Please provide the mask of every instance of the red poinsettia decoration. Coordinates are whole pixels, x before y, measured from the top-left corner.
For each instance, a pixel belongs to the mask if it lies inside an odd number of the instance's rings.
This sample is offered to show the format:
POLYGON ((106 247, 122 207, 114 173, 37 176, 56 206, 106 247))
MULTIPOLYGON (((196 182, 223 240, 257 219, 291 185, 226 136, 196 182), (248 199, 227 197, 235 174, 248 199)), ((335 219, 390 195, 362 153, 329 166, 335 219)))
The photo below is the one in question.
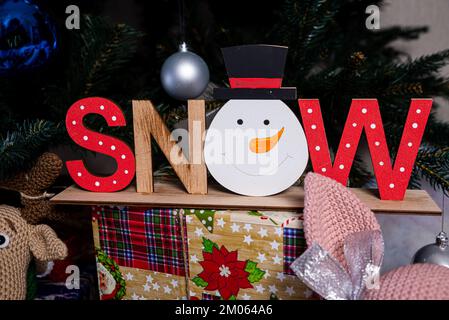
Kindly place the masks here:
POLYGON ((232 297, 237 297, 239 289, 254 288, 248 280, 249 272, 245 271, 247 261, 238 261, 238 255, 237 251, 233 251, 229 252, 223 245, 219 250, 217 246, 212 246, 212 253, 203 251, 203 255, 204 261, 199 262, 204 270, 197 276, 207 282, 207 286, 203 289, 208 290, 218 290, 222 298, 226 300, 232 297))

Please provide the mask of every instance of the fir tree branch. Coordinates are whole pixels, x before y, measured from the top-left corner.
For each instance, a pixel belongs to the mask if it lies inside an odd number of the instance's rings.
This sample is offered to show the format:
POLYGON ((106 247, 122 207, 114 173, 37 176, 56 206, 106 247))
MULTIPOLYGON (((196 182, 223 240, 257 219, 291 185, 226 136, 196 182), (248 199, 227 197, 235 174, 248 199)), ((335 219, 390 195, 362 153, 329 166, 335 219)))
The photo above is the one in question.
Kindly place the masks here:
POLYGON ((398 71, 402 73, 402 79, 405 77, 423 78, 429 75, 435 75, 442 68, 448 64, 449 60, 449 49, 447 50, 441 51, 433 54, 420 57, 410 62, 397 65, 396 67, 398 71))
POLYGON ((35 159, 50 146, 56 143, 63 132, 62 127, 51 122, 42 120, 35 120, 31 121, 26 121, 17 125, 15 130, 7 132, 5 135, 0 137, 0 181, 7 178, 18 172, 28 169, 35 159))
POLYGON ((120 104, 123 108, 128 107, 134 93, 141 91, 136 82, 131 88, 129 78, 136 78, 129 65, 136 54, 139 42, 143 34, 131 27, 123 24, 113 25, 103 18, 86 15, 82 17, 83 28, 78 33, 73 33, 70 42, 71 47, 63 82, 57 80, 54 84, 44 88, 45 102, 52 110, 53 119, 63 119, 66 111, 73 102, 88 96, 105 96, 120 104))
POLYGON ((441 189, 445 194, 449 194, 449 147, 443 148, 438 148, 431 146, 427 146, 422 148, 421 148, 415 164, 418 174, 423 178, 430 183, 431 186, 435 189, 441 189))

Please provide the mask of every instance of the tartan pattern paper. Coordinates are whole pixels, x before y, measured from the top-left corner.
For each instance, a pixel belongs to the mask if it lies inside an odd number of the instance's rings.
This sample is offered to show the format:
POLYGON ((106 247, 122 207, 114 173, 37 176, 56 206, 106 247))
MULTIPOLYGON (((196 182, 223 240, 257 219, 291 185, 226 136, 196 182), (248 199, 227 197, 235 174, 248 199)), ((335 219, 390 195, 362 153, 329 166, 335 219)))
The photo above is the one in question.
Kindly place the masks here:
POLYGON ((288 274, 294 275, 294 272, 290 268, 291 263, 297 258, 305 251, 306 247, 306 243, 304 235, 304 229, 288 228, 284 228, 284 272, 288 274))
POLYGON ((184 277, 185 273, 182 249, 182 236, 180 227, 178 221, 178 211, 170 209, 151 209, 124 207, 125 208, 113 207, 94 208, 98 220, 99 238, 101 247, 104 252, 122 266, 172 274, 184 277))

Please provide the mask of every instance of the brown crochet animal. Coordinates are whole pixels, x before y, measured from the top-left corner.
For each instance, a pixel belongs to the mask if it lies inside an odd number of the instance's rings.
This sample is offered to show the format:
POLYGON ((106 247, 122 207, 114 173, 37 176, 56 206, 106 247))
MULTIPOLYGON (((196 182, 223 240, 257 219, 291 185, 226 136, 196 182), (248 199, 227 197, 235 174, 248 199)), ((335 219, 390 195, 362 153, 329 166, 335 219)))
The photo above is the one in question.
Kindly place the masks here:
POLYGON ((40 225, 34 226, 29 224, 22 218, 19 210, 10 206, 0 205, 0 300, 23 300, 26 296, 26 277, 29 264, 33 256, 40 261, 49 261, 57 259, 64 259, 67 255, 67 247, 57 236, 53 230, 47 225, 40 225))
POLYGON ((36 224, 41 222, 45 219, 55 221, 61 221, 63 218, 60 212, 56 211, 54 206, 48 201, 51 196, 45 192, 55 181, 60 174, 63 166, 63 162, 56 154, 50 153, 45 153, 38 158, 35 165, 29 171, 21 173, 14 177, 8 180, 0 182, 0 188, 16 191, 20 192, 22 208, 21 207, 22 216, 29 224, 36 224))

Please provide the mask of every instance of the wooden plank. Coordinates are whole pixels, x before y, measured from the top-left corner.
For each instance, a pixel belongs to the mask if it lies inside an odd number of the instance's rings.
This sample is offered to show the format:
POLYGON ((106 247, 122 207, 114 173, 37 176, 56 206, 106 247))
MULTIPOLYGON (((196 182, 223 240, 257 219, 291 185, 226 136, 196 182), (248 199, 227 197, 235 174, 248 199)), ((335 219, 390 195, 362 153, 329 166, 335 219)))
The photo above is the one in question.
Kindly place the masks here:
MULTIPOLYGON (((127 205, 172 208, 202 208, 225 209, 278 210, 293 211, 303 210, 304 205, 304 189, 300 187, 292 187, 280 194, 268 197, 249 197, 237 195, 225 190, 221 186, 209 185, 209 195, 196 195, 188 194, 181 185, 170 182, 155 183, 155 193, 137 193, 134 185, 120 192, 114 193, 94 193, 82 190, 74 185, 52 198, 51 202, 56 204, 89 205, 127 205)), ((351 189, 368 207, 376 213, 399 214, 441 215, 441 210, 425 190, 407 190, 404 201, 388 201, 379 199, 376 191, 365 189, 351 189)))
POLYGON ((439 215, 441 215, 442 211, 425 190, 407 190, 403 201, 385 200, 380 200, 379 195, 377 190, 367 189, 351 189, 358 198, 364 203, 370 207, 373 212, 380 213, 403 214, 439 215))

